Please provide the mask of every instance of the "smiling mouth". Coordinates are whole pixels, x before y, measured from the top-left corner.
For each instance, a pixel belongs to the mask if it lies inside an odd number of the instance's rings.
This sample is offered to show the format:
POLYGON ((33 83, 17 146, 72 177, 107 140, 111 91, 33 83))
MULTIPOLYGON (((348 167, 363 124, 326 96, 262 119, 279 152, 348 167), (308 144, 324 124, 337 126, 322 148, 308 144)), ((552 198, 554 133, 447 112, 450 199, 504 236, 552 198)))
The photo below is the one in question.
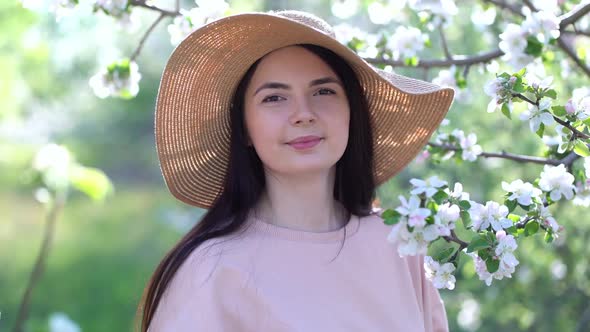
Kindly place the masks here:
POLYGON ((297 142, 289 143, 286 143, 297 150, 303 150, 310 149, 314 147, 324 140, 324 138, 318 138, 314 139, 297 142))

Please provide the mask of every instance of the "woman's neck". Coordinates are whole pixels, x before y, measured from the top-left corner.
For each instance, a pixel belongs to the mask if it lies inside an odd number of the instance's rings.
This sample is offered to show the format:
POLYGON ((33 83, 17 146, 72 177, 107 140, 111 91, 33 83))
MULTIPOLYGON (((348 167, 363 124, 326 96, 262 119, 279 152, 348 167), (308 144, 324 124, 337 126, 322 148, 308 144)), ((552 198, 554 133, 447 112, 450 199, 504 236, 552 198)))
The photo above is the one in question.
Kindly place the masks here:
POLYGON ((343 227, 347 219, 346 210, 342 204, 333 198, 334 179, 333 170, 326 174, 308 175, 304 178, 287 177, 274 174, 266 177, 266 189, 255 208, 254 212, 256 217, 266 222, 288 228, 313 232, 324 232, 337 230, 343 227))

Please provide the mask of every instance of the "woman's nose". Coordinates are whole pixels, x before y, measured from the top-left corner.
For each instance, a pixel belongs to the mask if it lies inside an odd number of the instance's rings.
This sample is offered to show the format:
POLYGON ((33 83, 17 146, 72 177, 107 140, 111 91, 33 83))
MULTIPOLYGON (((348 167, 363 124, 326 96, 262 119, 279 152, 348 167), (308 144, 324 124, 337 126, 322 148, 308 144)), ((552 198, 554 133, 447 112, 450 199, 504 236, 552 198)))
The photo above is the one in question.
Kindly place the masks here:
POLYGON ((294 111, 291 117, 292 124, 297 125, 312 123, 316 121, 316 116, 309 104, 306 100, 301 100, 296 103, 294 111))

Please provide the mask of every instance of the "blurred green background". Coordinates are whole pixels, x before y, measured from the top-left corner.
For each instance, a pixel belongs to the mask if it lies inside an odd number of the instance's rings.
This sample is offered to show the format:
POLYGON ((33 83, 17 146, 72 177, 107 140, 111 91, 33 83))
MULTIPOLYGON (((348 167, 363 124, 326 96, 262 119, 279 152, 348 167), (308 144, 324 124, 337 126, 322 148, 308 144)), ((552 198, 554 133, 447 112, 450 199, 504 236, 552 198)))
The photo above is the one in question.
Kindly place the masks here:
MULTIPOLYGON (((132 53, 142 35, 157 14, 148 10, 138 9, 142 24, 137 33, 116 29, 111 18, 81 10, 57 23, 53 14, 25 10, 16 0, 0 1, 0 146, 0 331, 8 331, 13 325, 16 312, 43 237, 46 209, 33 195, 35 187, 27 182, 27 173, 36 150, 48 141, 66 145, 81 164, 102 169, 114 184, 115 192, 102 203, 93 202, 80 192, 72 192, 59 216, 54 240, 44 273, 33 293, 27 331, 49 331, 48 318, 55 312, 64 312, 86 332, 111 331, 131 331, 136 308, 145 284, 163 255, 199 218, 203 211, 177 202, 167 190, 160 174, 153 137, 153 110, 159 79, 167 58, 173 50, 166 27, 171 22, 167 19, 154 30, 137 60, 142 76, 139 95, 130 100, 96 98, 88 85, 88 78, 108 62, 132 53)), ((455 291, 440 290, 446 304, 451 331, 590 331, 590 273, 589 258, 590 222, 587 209, 562 201, 553 213, 566 230, 564 236, 551 245, 544 244, 541 235, 521 241, 516 255, 520 262, 513 279, 494 281, 490 288, 478 279, 470 259, 462 259, 455 291)), ((460 181, 475 201, 501 200, 501 181, 535 180, 543 166, 496 159, 480 159, 473 163, 448 161, 438 164, 416 160, 398 176, 378 189, 383 207, 396 207, 400 193, 407 196, 410 178, 437 175, 451 184, 460 181)), ((497 112, 489 115, 485 110, 489 99, 483 92, 482 85, 494 76, 475 65, 469 72, 467 99, 454 104, 448 116, 451 124, 440 129, 450 133, 453 127, 476 133, 484 151, 540 155, 546 147, 516 116, 511 122, 497 112)), ((477 29, 468 18, 479 2, 460 2, 460 13, 446 30, 453 54, 471 54, 495 48, 501 27, 501 17, 489 28, 490 34, 477 29)), ((345 21, 331 14, 331 1, 245 1, 229 1, 232 10, 240 11, 290 8, 308 10, 335 24, 345 21)), ((554 77, 562 105, 573 88, 588 84, 588 78, 572 74, 562 79, 561 54, 557 53, 554 61, 546 65, 547 74, 554 77)), ((346 21, 372 33, 380 29, 367 20, 366 8, 372 1, 360 1, 361 7, 356 15, 346 21)), ((431 80, 439 72, 395 68, 400 73, 431 80)), ((425 58, 443 58, 436 34, 432 33, 432 47, 423 53, 425 58)), ((173 2, 159 1, 157 6, 173 8, 173 2)), ((184 0, 182 8, 194 8, 194 2, 184 0)))

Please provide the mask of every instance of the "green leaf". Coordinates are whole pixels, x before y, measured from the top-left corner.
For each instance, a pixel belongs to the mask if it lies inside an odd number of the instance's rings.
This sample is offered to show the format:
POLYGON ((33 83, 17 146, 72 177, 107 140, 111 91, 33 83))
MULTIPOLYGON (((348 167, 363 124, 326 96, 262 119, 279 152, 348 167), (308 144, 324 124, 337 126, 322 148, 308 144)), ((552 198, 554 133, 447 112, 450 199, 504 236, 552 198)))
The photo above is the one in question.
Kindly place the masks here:
POLYGON ((103 200, 113 189, 113 185, 105 174, 99 169, 79 166, 74 168, 70 176, 70 181, 75 188, 84 193, 92 199, 96 201, 103 200))
POLYGON ((463 222, 464 227, 467 229, 470 227, 471 227, 471 221, 470 214, 466 211, 460 211, 460 215, 463 222))
POLYGON ((552 99, 556 99, 557 98, 557 94, 555 90, 553 89, 547 89, 549 90, 545 91, 543 95, 552 99))
POLYGON ((476 235, 472 240, 468 246, 467 249, 467 253, 469 253, 475 251, 479 251, 479 250, 488 248, 491 246, 484 235, 476 235))
POLYGON ((525 53, 533 56, 536 57, 540 56, 542 53, 543 48, 543 44, 534 36, 528 36, 527 39, 527 45, 525 49, 525 53))
POLYGON ((506 200, 504 201, 504 205, 508 206, 509 212, 513 212, 517 205, 517 201, 515 200, 506 200))
POLYGON ((493 273, 497 271, 498 271, 500 261, 492 258, 490 258, 485 261, 486 265, 486 267, 489 273, 493 273))
POLYGON ((518 71, 518 72, 514 74, 514 76, 519 77, 521 77, 525 75, 526 71, 526 67, 523 67, 523 68, 518 71))
POLYGON ((511 220, 515 223, 519 221, 520 220, 520 216, 511 213, 506 217, 511 220))
POLYGON ((502 114, 503 114, 509 119, 511 119, 510 109, 509 108, 508 103, 503 103, 501 109, 502 114))
POLYGON ((383 218, 384 223, 388 225, 392 225, 396 224, 400 221, 401 217, 401 214, 397 211, 390 209, 386 209, 388 210, 383 211, 381 215, 382 220, 383 218))
POLYGON ((470 202, 467 200, 461 200, 458 204, 460 208, 464 209, 465 210, 469 210, 471 206, 470 202))
POLYGON ((585 125, 590 127, 590 117, 584 120, 583 121, 583 122, 585 125))
POLYGON ((536 132, 536 133, 541 139, 543 136, 543 132, 544 134, 545 127, 544 123, 540 123, 539 129, 536 132))
POLYGON ((518 228, 517 230, 516 226, 512 226, 505 229, 505 231, 509 234, 513 235, 517 235, 518 231, 518 228))
POLYGON ((418 62, 418 57, 414 56, 413 57, 407 58, 404 59, 405 64, 408 66, 417 66, 419 61, 418 62))
POLYGON ((455 250, 455 248, 451 247, 447 248, 446 248, 438 252, 433 255, 433 259, 440 262, 443 262, 449 259, 454 252, 455 250))
POLYGON ((491 258, 488 248, 483 250, 479 250, 477 253, 478 257, 485 261, 491 258))
POLYGON ((544 237, 544 241, 547 243, 551 243, 554 239, 553 234, 550 232, 546 232, 544 237))
POLYGON ((448 198, 448 194, 444 191, 442 190, 438 190, 432 197, 432 198, 436 203, 440 205, 444 199, 448 198))
POLYGON ((500 77, 501 77, 507 80, 510 79, 511 75, 506 72, 504 72, 499 75, 497 76, 500 77))
POLYGON ((530 236, 536 234, 539 229, 539 223, 535 221, 532 221, 526 224, 524 231, 525 236, 530 236))
POLYGON ((580 140, 577 140, 574 147, 574 152, 580 156, 583 157, 589 157, 590 155, 590 151, 587 145, 584 141, 580 140))
POLYGON ((553 110, 553 114, 556 116, 561 117, 566 115, 567 113, 567 112, 564 106, 552 106, 551 109, 553 110))

